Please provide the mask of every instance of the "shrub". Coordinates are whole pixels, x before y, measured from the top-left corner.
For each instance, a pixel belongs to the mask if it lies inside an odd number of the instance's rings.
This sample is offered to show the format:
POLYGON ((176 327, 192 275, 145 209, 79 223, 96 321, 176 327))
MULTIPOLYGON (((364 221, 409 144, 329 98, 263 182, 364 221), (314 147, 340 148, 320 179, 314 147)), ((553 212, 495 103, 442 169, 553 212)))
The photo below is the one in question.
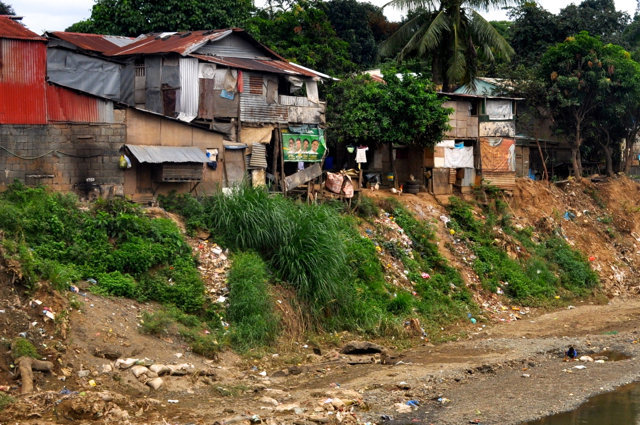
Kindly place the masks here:
POLYGON ((92 287, 92 291, 99 294, 119 296, 133 298, 136 293, 136 284, 134 279, 130 275, 121 273, 118 270, 110 273, 101 273, 96 275, 97 285, 92 287))
POLYGON ((0 411, 4 410, 7 406, 14 402, 14 399, 10 395, 0 391, 0 411))
POLYGON ((166 311, 153 312, 155 313, 144 312, 142 313, 141 329, 142 333, 153 335, 159 335, 168 333, 168 329, 173 322, 172 318, 168 315, 166 311))
POLYGON ((24 338, 17 338, 12 342, 11 349, 11 354, 13 359, 15 360, 21 357, 30 357, 38 359, 40 356, 35 346, 28 340, 24 338))

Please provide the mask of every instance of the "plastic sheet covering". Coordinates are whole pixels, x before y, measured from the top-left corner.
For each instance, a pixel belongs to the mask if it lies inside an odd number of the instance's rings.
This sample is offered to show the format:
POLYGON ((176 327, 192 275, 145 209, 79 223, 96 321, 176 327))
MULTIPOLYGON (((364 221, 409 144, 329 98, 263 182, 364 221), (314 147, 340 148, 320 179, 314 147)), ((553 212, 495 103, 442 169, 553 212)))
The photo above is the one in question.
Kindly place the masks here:
POLYGON ((480 144, 481 162, 483 171, 515 171, 515 140, 508 138, 480 138, 480 144))
POLYGON ((177 118, 189 121, 196 117, 198 113, 199 87, 198 68, 198 60, 193 58, 180 58, 180 84, 181 86, 179 108, 180 114, 177 118))
POLYGON ((310 80, 305 81, 305 82, 307 94, 307 98, 312 102, 314 103, 318 103, 319 101, 318 86, 316 81, 310 80))
POLYGON ((474 164, 473 146, 457 148, 445 148, 444 167, 447 168, 473 168, 474 164))
POLYGON ((121 100, 120 76, 121 70, 119 65, 97 58, 83 55, 60 49, 49 49, 47 53, 47 74, 49 81, 56 83, 63 86, 76 89, 81 91, 116 100, 121 100))

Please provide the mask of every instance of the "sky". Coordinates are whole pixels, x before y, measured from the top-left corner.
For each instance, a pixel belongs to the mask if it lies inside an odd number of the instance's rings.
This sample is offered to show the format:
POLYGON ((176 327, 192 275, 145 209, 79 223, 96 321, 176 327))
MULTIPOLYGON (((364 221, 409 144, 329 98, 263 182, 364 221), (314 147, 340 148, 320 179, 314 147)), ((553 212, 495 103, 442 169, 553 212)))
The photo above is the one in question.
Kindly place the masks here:
MULTIPOLYGON (((31 30, 39 34, 45 31, 62 31, 75 22, 86 19, 90 16, 91 10, 94 0, 1 0, 6 4, 11 5, 17 14, 24 17, 22 22, 31 30)), ((555 14, 561 9, 572 3, 579 4, 580 0, 576 1, 564 0, 538 0, 542 7, 555 14)), ((636 6, 636 0, 615 0, 616 8, 625 11, 633 16, 636 6)), ((506 12, 498 9, 487 12, 480 12, 487 20, 507 20, 506 12)), ((402 11, 388 7, 385 11, 388 20, 399 21, 403 15, 402 11)), ((389 0, 369 0, 370 3, 380 6, 384 5, 389 0)), ((264 0, 255 0, 258 6, 264 4, 264 0)))

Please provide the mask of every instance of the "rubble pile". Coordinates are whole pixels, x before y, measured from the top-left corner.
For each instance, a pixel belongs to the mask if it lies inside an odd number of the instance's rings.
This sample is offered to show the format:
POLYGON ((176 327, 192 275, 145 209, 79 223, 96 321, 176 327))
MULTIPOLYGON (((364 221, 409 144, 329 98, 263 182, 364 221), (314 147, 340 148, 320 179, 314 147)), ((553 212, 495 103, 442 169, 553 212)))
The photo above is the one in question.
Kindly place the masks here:
POLYGON ((211 299, 216 300, 221 303, 225 302, 229 292, 227 281, 227 274, 231 266, 228 249, 224 250, 217 244, 206 240, 192 240, 190 243, 194 252, 198 257, 199 263, 198 268, 205 286, 206 292, 211 299))

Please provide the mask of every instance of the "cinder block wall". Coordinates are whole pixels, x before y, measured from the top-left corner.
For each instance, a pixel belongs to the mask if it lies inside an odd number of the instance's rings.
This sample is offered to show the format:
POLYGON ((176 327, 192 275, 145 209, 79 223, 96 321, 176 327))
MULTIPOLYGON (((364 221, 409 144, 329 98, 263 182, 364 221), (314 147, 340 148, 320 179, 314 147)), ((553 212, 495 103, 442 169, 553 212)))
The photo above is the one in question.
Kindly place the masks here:
POLYGON ((94 183, 100 186, 101 195, 107 197, 122 190, 124 179, 124 171, 118 168, 119 150, 126 140, 126 128, 124 124, 96 124, 63 123, 43 125, 0 125, 0 170, 0 190, 3 190, 16 179, 28 185, 42 184, 59 191, 78 191, 82 195, 87 177, 94 179, 94 183))

